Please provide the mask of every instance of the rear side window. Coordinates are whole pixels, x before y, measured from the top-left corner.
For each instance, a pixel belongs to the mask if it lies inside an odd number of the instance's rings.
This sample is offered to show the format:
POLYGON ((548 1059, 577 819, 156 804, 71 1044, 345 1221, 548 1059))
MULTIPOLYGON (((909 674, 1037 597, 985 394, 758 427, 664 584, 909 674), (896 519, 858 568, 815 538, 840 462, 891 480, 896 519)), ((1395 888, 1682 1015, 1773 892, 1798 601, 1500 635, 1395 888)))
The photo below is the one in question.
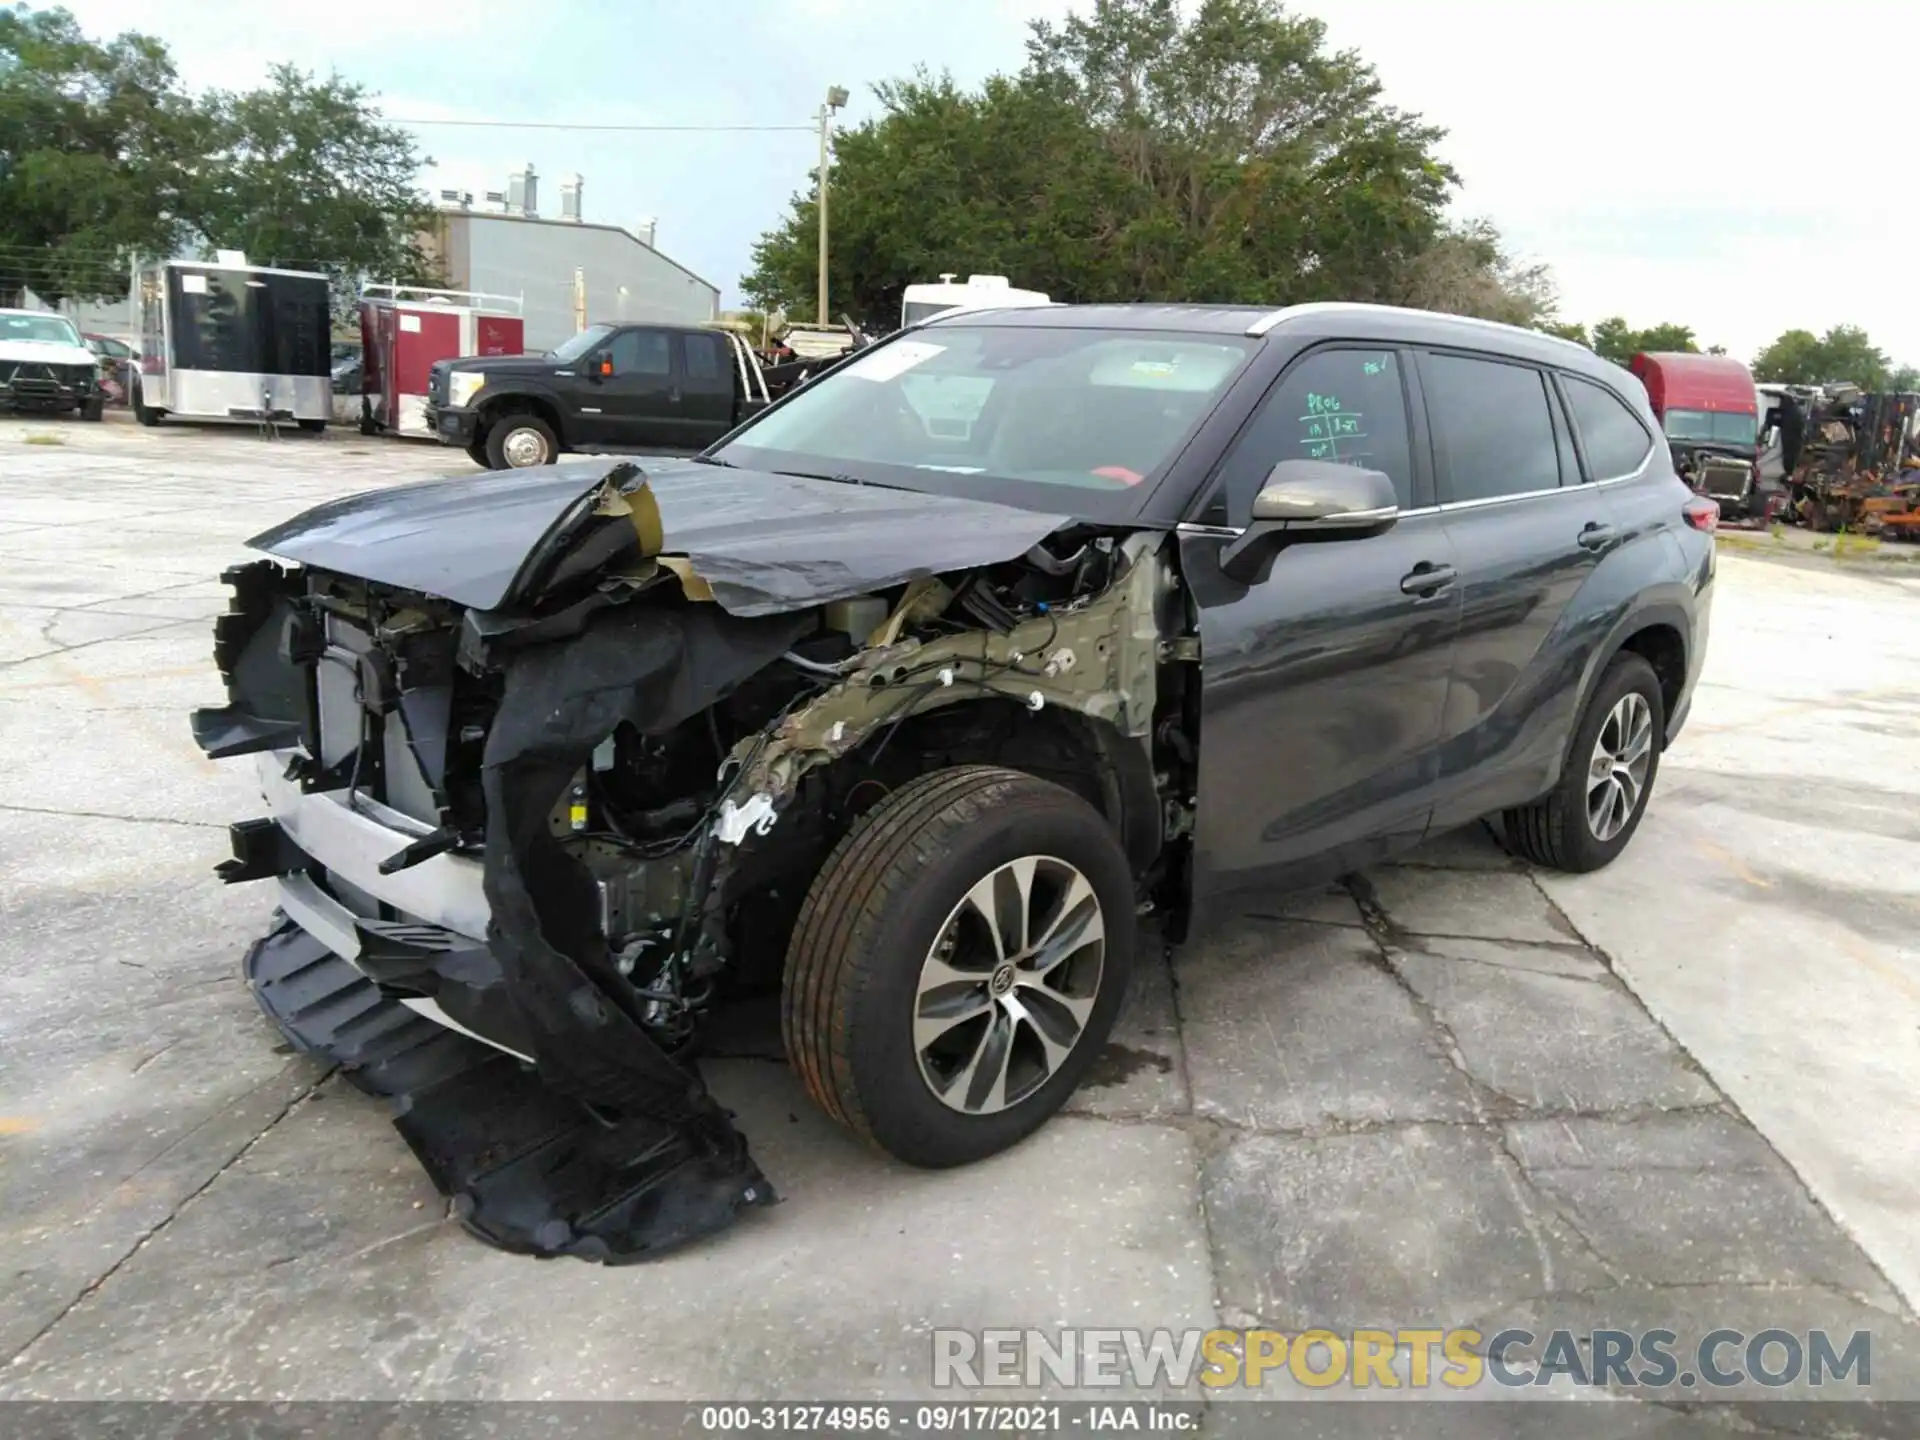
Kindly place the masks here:
POLYGON ((1545 375, 1526 365, 1432 353, 1421 358, 1421 376, 1443 477, 1442 501, 1455 503, 1498 498, 1555 489, 1562 483, 1560 461, 1545 375))
POLYGON ((1383 471, 1392 479, 1402 509, 1413 508, 1413 484, 1407 416, 1398 357, 1393 350, 1330 347, 1312 352, 1295 363, 1269 392, 1230 450, 1203 518, 1213 523, 1246 524, 1251 514, 1252 502, 1275 463, 1289 459, 1331 460, 1383 471))
POLYGON ((1569 375, 1561 379, 1574 418, 1593 480, 1619 479, 1638 471, 1651 449, 1652 439, 1639 419, 1625 403, 1598 385, 1569 375))
POLYGON ((725 370, 724 346, 726 342, 719 336, 690 334, 682 337, 687 375, 690 380, 712 382, 721 379, 725 370))

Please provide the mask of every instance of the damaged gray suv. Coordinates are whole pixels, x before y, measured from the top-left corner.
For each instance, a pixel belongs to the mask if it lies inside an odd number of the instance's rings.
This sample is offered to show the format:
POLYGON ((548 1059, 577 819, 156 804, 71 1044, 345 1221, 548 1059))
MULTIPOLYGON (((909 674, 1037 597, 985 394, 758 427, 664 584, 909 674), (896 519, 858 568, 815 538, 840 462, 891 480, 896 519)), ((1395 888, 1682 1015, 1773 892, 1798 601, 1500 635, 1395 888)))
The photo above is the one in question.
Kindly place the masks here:
POLYGON ((1323 304, 1270 312, 1228 307, 1063 307, 950 316, 894 337, 778 403, 695 460, 579 463, 394 487, 320 506, 251 542, 270 558, 236 568, 215 644, 230 703, 193 716, 207 755, 255 757, 267 814, 234 826, 225 880, 267 882, 279 908, 244 963, 252 991, 287 1037, 393 1102, 397 1126, 471 1231, 508 1250, 626 1262, 711 1231, 775 1195, 696 1063, 712 1017, 741 996, 778 993, 787 1054, 813 1099, 840 1123, 913 1165, 960 1165, 1017 1143, 1059 1108, 1099 1054, 1124 998, 1144 912, 1175 940, 1244 899, 1337 877, 1481 815, 1501 814, 1508 846, 1535 863, 1587 871, 1615 857, 1643 818, 1662 750, 1683 723, 1706 643, 1716 508, 1677 480, 1638 382, 1583 348, 1530 332, 1420 312, 1323 304))

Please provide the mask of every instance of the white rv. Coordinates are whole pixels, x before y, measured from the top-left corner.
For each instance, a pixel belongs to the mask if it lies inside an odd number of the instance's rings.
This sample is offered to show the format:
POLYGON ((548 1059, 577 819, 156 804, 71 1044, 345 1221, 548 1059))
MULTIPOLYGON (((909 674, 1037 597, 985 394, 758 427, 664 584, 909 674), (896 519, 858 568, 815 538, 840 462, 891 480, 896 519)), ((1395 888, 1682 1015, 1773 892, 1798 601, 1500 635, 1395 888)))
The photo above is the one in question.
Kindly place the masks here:
POLYGON ((1012 288, 1006 276, 972 275, 963 283, 957 283, 954 274, 942 274, 940 282, 909 285, 904 291, 901 319, 902 327, 918 324, 936 315, 955 310, 970 310, 1049 305, 1051 301, 1046 293, 1012 288))

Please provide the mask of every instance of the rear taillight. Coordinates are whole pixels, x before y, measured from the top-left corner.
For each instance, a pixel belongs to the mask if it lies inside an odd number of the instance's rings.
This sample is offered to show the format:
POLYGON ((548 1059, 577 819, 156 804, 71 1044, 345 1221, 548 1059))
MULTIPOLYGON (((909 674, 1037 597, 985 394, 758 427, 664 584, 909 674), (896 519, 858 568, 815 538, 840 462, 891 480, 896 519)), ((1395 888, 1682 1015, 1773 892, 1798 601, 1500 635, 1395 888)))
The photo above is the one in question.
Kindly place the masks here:
POLYGON ((1720 506, 1716 500, 1702 495, 1694 495, 1682 507, 1683 518, 1690 527, 1703 533, 1712 534, 1716 531, 1720 513, 1720 506))

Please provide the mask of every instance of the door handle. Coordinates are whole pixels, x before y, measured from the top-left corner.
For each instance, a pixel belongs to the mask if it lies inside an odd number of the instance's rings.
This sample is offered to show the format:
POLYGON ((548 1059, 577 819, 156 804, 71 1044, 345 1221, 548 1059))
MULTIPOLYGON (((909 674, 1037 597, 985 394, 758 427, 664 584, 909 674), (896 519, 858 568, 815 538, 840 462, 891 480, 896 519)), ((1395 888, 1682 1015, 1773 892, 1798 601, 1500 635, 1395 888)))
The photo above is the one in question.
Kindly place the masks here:
POLYGON ((1617 533, 1614 527, 1596 522, 1589 522, 1581 531, 1577 539, 1580 547, 1593 551, 1600 551, 1612 545, 1617 537, 1617 533))
POLYGON ((1457 577, 1454 567, 1422 561, 1400 580, 1400 588, 1403 593, 1424 598, 1437 594, 1452 584, 1457 577))

